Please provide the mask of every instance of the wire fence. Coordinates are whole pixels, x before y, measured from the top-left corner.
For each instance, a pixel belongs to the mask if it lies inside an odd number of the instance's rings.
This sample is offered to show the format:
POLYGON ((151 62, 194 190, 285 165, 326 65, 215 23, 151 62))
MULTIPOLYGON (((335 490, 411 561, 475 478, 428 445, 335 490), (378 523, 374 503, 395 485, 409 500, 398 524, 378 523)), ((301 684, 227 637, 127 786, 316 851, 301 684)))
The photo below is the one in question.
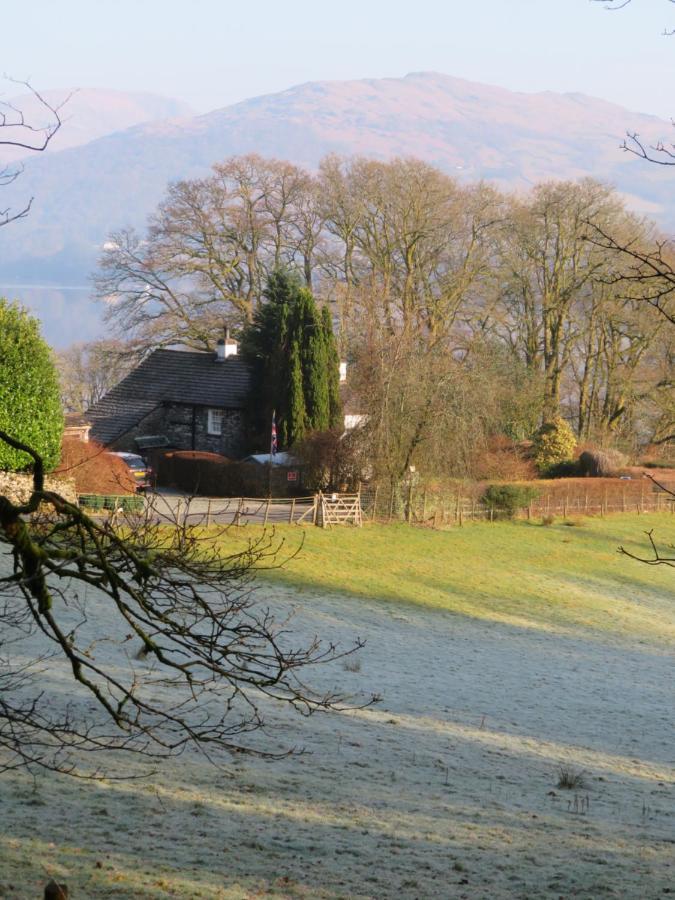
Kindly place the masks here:
POLYGON ((585 515, 606 515, 616 513, 633 513, 668 512, 675 515, 675 498, 668 492, 675 489, 675 484, 656 485, 646 479, 630 483, 591 483, 586 486, 558 484, 554 488, 544 487, 537 498, 515 511, 504 510, 484 502, 476 492, 476 486, 468 486, 466 493, 459 484, 454 488, 441 489, 405 483, 393 486, 369 487, 361 491, 361 503, 364 522, 406 522, 410 524, 439 528, 475 521, 498 521, 515 516, 530 519, 538 519, 551 516, 566 518, 585 515))
MULTIPOLYGON (((473 483, 462 483, 441 487, 404 482, 394 485, 363 485, 356 494, 318 494, 295 498, 219 498, 193 497, 167 491, 149 494, 145 499, 144 509, 135 512, 160 522, 182 526, 238 525, 255 524, 266 526, 289 524, 329 526, 336 524, 389 523, 400 522, 439 529, 471 522, 503 520, 515 516, 534 520, 549 517, 571 518, 575 516, 662 512, 675 514, 675 483, 658 485, 647 479, 623 482, 618 479, 573 479, 553 482, 532 482, 527 485, 540 493, 526 505, 513 511, 498 508, 481 501, 484 486, 473 483)), ((106 514, 113 515, 127 511, 122 506, 106 514)))

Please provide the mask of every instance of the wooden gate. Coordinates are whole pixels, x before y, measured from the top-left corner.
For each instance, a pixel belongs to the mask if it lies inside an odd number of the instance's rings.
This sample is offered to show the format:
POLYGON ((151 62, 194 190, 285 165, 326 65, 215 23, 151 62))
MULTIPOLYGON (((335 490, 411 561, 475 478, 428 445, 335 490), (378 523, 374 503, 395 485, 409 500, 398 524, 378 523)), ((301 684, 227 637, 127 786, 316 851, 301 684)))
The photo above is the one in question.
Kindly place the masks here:
POLYGON ((352 525, 362 527, 362 513, 360 493, 354 494, 325 494, 320 492, 318 496, 318 508, 317 525, 324 528, 334 525, 352 525))

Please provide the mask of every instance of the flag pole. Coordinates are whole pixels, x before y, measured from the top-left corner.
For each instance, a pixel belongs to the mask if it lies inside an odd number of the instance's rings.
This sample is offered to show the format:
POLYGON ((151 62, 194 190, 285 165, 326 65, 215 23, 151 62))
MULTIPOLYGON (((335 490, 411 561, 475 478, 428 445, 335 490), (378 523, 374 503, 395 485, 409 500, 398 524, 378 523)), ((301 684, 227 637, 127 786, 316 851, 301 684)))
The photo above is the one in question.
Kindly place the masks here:
POLYGON ((276 410, 273 408, 270 439, 270 447, 268 467, 268 495, 271 500, 272 494, 272 463, 273 457, 276 453, 278 444, 277 440, 276 419, 276 410))

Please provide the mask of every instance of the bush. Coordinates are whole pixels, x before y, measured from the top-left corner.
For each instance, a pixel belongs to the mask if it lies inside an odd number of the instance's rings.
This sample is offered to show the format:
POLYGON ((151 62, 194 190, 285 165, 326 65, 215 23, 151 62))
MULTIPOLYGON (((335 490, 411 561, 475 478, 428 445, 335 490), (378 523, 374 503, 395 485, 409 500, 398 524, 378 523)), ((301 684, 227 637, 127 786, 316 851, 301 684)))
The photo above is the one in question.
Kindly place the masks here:
POLYGON ((231 464, 227 458, 218 454, 202 451, 168 451, 157 456, 157 480, 160 485, 176 487, 189 493, 216 496, 224 496, 224 485, 227 469, 231 464))
POLYGON ((558 415, 552 420, 544 423, 535 435, 534 444, 534 461, 540 472, 547 473, 555 466, 573 459, 576 446, 576 437, 567 422, 558 415))
POLYGON ((490 508, 504 512, 511 518, 519 510, 528 506, 530 502, 538 497, 539 493, 535 488, 524 485, 503 484, 501 485, 491 485, 486 489, 481 498, 481 502, 490 508))
POLYGON ((482 480, 524 481, 536 478, 537 472, 532 462, 527 458, 526 449, 521 443, 516 443, 505 435, 491 435, 488 440, 485 448, 477 452, 472 467, 472 473, 475 478, 482 480))
POLYGON ((118 496, 124 494, 136 494, 137 484, 131 471, 121 458, 107 452, 104 446, 94 441, 84 442, 76 438, 64 438, 61 450, 61 460, 55 472, 73 478, 78 495, 103 495, 118 496))
POLYGON ((220 497, 267 497, 270 491, 276 497, 297 495, 303 489, 300 481, 287 482, 288 467, 272 466, 270 486, 270 472, 268 466, 244 462, 233 462, 217 454, 198 451, 168 451, 158 455, 156 462, 158 484, 165 487, 174 487, 193 495, 220 497))
POLYGON ((343 491, 356 490, 360 481, 365 480, 368 466, 367 453, 362 429, 356 428, 346 432, 341 428, 318 432, 312 432, 294 446, 293 453, 301 463, 303 470, 303 483, 307 489, 328 491, 332 490, 343 491))
POLYGON ((546 471, 546 476, 553 479, 564 478, 575 478, 580 476, 581 472, 578 460, 569 459, 550 466, 546 471))
POLYGON ((579 458, 579 466, 580 474, 592 477, 611 477, 616 475, 620 469, 626 465, 626 457, 620 452, 616 450, 589 449, 582 452, 579 458))
MULTIPOLYGON (((61 439, 64 424, 58 380, 50 349, 40 335, 38 321, 19 305, 0 299, 0 429, 33 448, 42 458, 46 471, 51 471, 59 462, 61 439)), ((0 470, 21 471, 29 467, 32 461, 28 455, 0 443, 0 470)))

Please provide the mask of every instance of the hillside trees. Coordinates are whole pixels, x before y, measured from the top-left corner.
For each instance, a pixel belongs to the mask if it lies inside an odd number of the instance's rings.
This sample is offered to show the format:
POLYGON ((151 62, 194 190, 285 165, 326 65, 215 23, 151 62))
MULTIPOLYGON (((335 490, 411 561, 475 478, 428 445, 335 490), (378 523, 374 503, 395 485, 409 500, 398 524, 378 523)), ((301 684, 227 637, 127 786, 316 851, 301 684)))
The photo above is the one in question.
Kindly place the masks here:
MULTIPOLYGON (((144 348, 168 343, 209 350, 227 323, 236 330, 254 321, 267 302, 264 287, 278 266, 290 267, 331 311, 325 315, 336 320, 341 355, 355 357, 373 334, 386 343, 388 335, 417 360, 452 357, 457 374, 468 373, 474 350, 489 341, 526 367, 530 379, 540 385, 542 416, 549 419, 562 412, 585 439, 630 441, 630 431, 647 440, 658 418, 651 394, 662 392, 668 355, 656 314, 671 316, 669 294, 674 284, 664 244, 645 261, 644 248, 653 247, 653 227, 629 214, 614 191, 593 180, 537 185, 529 194, 508 198, 486 184, 462 185, 434 167, 415 159, 378 160, 332 156, 323 159, 316 177, 292 165, 255 156, 235 157, 215 166, 209 178, 172 185, 143 238, 117 235, 106 252, 98 282, 100 295, 107 298, 109 319, 144 348), (612 240, 642 257, 640 262, 615 251, 612 240)), ((301 410, 299 387, 292 432, 300 434, 308 411, 301 410)), ((321 395, 308 401, 313 408, 326 406, 321 395)), ((295 369, 304 365, 300 349, 293 357, 295 369)), ((302 402, 314 391, 310 383, 303 386, 302 402)))

